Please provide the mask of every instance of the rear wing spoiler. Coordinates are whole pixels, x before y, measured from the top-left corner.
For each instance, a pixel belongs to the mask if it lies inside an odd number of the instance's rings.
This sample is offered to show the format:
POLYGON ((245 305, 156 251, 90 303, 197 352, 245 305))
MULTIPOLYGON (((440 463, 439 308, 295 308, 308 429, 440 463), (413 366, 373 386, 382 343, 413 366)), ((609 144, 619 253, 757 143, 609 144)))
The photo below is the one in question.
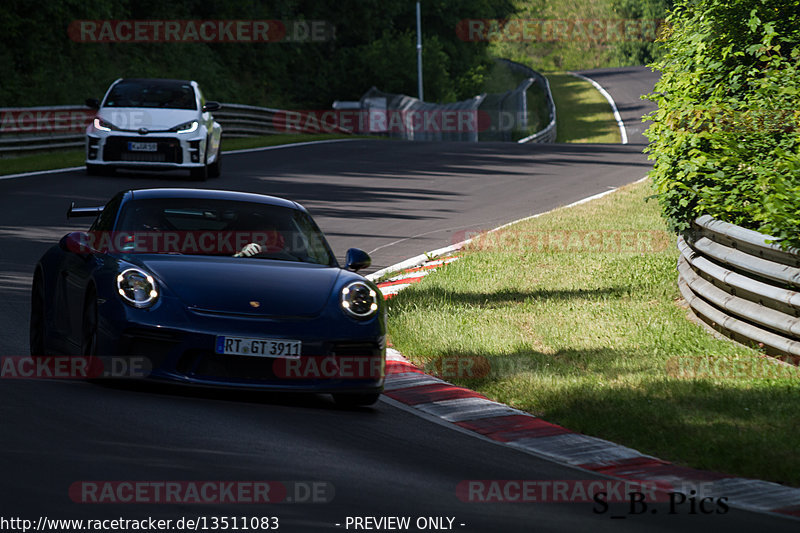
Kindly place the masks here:
POLYGON ((103 211, 104 207, 89 207, 75 208, 75 202, 73 201, 68 209, 66 214, 67 218, 86 217, 95 217, 103 211))

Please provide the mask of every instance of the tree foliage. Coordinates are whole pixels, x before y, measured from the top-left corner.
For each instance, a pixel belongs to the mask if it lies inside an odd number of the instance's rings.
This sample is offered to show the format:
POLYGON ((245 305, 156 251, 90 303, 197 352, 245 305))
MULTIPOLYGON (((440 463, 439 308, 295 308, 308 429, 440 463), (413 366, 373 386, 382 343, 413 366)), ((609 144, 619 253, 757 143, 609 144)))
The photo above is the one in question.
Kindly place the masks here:
POLYGON ((665 216, 676 231, 686 230, 696 216, 704 214, 776 236, 784 246, 800 245, 800 81, 800 3, 796 0, 680 0, 669 20, 672 32, 665 40, 666 55, 654 65, 663 73, 652 97, 660 107, 650 117, 654 122, 646 132, 651 142, 648 149, 655 164, 651 175, 665 216))
MULTIPOLYGON (((660 49, 655 42, 655 28, 652 36, 621 38, 612 33, 605 39, 596 39, 583 36, 578 32, 566 32, 559 37, 555 35, 546 35, 541 39, 530 39, 517 42, 500 38, 491 43, 491 51, 494 56, 508 58, 528 65, 537 70, 573 70, 646 64, 658 58, 660 49)), ((663 20, 673 4, 673 0, 568 0, 557 2, 549 0, 515 0, 517 14, 510 18, 531 21, 545 25, 563 23, 569 24, 577 23, 586 26, 595 22, 602 26, 622 25, 627 21, 647 23, 663 20)))
MULTIPOLYGON (((415 1, 409 0, 341 0, 326 2, 307 0, 238 1, 224 0, 180 0, 172 3, 159 0, 49 0, 33 5, 27 0, 5 0, 0 3, 0 63, 6 67, 0 89, 0 106, 56 105, 81 103, 87 96, 99 96, 114 79, 125 76, 187 78, 200 82, 211 99, 283 107, 328 107, 334 99, 357 99, 373 84, 387 91, 417 94, 415 1), (66 29, 73 20, 134 20, 138 19, 232 20, 275 19, 283 21, 323 20, 336 27, 335 40, 324 42, 238 43, 80 43, 69 40, 66 29)), ((514 10, 510 0, 426 0, 422 2, 425 97, 431 101, 445 101, 471 97, 480 92, 483 76, 490 65, 486 43, 463 42, 454 31, 459 20, 470 17, 506 17, 514 10)))

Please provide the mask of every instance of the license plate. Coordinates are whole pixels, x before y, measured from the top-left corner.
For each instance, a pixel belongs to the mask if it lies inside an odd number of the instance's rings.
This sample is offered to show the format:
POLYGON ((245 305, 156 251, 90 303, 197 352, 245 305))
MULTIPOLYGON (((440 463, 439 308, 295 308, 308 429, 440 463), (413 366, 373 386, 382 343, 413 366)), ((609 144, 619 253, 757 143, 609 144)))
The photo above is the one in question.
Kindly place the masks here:
POLYGON ((156 152, 158 148, 157 143, 153 142, 128 142, 128 151, 151 152, 156 152))
POLYGON ((223 355, 236 355, 275 358, 299 358, 301 351, 301 341, 280 339, 249 338, 225 336, 217 336, 216 343, 215 353, 223 355))

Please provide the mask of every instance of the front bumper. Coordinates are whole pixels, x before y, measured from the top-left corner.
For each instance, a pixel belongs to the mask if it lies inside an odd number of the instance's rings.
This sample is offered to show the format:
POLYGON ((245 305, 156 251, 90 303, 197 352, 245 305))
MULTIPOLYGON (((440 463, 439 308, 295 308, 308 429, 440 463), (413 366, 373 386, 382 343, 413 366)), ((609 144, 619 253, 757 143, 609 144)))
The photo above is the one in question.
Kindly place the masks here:
POLYGON ((86 135, 86 165, 92 165, 121 168, 180 169, 200 168, 205 165, 206 138, 204 134, 189 135, 163 132, 141 135, 131 132, 102 132, 94 131, 86 135), (156 150, 132 150, 132 143, 145 143, 156 146, 156 150))
POLYGON ((165 322, 163 312, 136 310, 108 302, 99 309, 98 354, 145 358, 150 371, 148 377, 198 385, 325 393, 366 393, 382 391, 385 377, 385 330, 382 321, 376 319, 365 323, 347 320, 343 328, 341 319, 332 324, 330 315, 299 319, 239 317, 192 311, 169 315, 174 318, 165 322), (301 356, 295 360, 250 356, 220 355, 214 351, 218 335, 295 340, 302 341, 301 356))

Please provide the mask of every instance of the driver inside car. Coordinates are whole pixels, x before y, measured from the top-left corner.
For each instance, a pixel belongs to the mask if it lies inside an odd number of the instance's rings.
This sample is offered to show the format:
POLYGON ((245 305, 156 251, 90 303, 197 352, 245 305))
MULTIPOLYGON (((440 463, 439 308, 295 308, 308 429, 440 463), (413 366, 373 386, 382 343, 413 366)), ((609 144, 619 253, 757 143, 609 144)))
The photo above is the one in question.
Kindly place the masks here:
POLYGON ((262 247, 260 244, 251 242, 247 244, 238 252, 233 257, 251 257, 261 253, 262 247))

